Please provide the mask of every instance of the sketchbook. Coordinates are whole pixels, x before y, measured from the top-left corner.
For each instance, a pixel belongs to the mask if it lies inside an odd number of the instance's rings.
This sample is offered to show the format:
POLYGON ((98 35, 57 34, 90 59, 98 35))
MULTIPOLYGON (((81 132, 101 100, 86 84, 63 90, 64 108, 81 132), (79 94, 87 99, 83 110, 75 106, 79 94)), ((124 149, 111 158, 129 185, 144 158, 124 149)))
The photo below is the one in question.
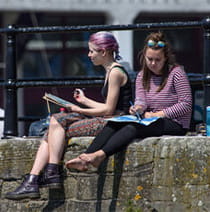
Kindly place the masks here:
POLYGON ((131 115, 124 115, 122 116, 114 117, 106 119, 106 120, 116 122, 132 122, 142 124, 146 126, 147 126, 159 119, 161 117, 155 117, 140 119, 137 118, 137 116, 131 115))
POLYGON ((68 101, 54 95, 49 93, 45 93, 45 96, 44 94, 43 99, 45 99, 45 100, 53 103, 63 107, 67 107, 67 104, 71 105, 75 105, 74 104, 68 101))

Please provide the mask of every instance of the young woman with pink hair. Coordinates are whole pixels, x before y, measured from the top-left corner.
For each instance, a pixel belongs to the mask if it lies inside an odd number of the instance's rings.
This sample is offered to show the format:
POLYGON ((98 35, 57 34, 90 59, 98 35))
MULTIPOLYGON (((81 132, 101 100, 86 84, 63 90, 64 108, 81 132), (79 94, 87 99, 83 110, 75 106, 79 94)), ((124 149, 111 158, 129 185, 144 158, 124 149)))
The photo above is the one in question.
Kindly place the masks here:
POLYGON ((103 67, 105 71, 105 81, 102 90, 102 94, 104 98, 104 102, 98 102, 85 96, 85 93, 80 89, 75 89, 74 97, 77 102, 85 106, 84 108, 74 105, 67 105, 70 113, 61 113, 52 115, 48 131, 45 135, 38 150, 33 166, 29 174, 20 186, 13 191, 6 194, 5 198, 16 200, 26 198, 40 198, 39 187, 61 188, 62 184, 62 177, 61 173, 62 167, 60 164, 64 151, 67 140, 72 137, 87 136, 96 136, 103 128, 107 122, 104 117, 128 113, 129 107, 129 102, 132 96, 131 83, 128 74, 121 64, 116 61, 120 59, 119 52, 119 47, 117 42, 112 33, 103 31, 91 34, 89 41, 89 51, 88 55, 94 65, 103 67))

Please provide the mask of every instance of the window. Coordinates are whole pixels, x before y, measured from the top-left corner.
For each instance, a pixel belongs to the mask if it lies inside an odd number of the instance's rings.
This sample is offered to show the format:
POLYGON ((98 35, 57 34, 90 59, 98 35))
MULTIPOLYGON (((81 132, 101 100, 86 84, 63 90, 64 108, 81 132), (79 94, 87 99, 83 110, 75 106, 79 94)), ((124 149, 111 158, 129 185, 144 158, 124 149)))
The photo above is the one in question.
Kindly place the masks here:
MULTIPOLYGON (((166 30, 162 30, 166 35, 168 39, 171 43, 178 63, 184 66, 186 72, 191 73, 203 73, 203 35, 202 29, 168 29, 166 30)), ((172 13, 168 14, 162 13, 142 13, 135 19, 135 23, 148 23, 163 22, 186 21, 196 21, 201 20, 207 16, 207 14, 182 14, 172 13)), ((143 46, 143 42, 142 42, 151 31, 134 31, 134 40, 133 38, 134 46, 134 64, 135 70, 139 70, 139 65, 137 60, 137 56, 138 52, 143 46)), ((154 31, 156 30, 151 30, 154 31)))
MULTIPOLYGON (((88 52, 88 41, 90 32, 77 32, 73 33, 54 33, 34 34, 30 35, 26 34, 22 34, 18 36, 18 48, 19 59, 22 69, 18 77, 23 78, 63 77, 80 76, 95 76, 103 74, 101 68, 94 67, 87 56, 88 52)), ((21 14, 17 25, 30 26, 69 26, 101 24, 105 24, 105 18, 103 14, 94 13, 86 14, 77 14, 21 14), (26 23, 23 21, 31 19, 31 23, 26 23)))

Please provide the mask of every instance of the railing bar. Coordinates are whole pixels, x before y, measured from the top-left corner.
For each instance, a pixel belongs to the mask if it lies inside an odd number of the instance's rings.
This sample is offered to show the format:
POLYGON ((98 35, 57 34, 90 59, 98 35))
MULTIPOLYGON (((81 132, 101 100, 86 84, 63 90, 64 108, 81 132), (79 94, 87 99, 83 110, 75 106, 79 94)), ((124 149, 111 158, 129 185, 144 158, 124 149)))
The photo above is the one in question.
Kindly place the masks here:
MULTIPOLYGON (((19 88, 36 87, 66 87, 68 86, 73 87, 80 86, 78 87, 85 86, 89 86, 102 85, 104 81, 102 80, 96 80, 92 81, 88 81, 90 82, 84 81, 76 81, 78 82, 73 81, 51 82, 35 82, 37 83, 32 82, 16 83, 10 83, 0 82, 0 87, 14 87, 19 88)), ((205 77, 201 77, 197 78, 189 78, 189 81, 192 82, 205 82, 209 83, 210 81, 210 79, 205 79, 205 77)))
POLYGON ((33 33, 62 32, 77 32, 86 31, 107 30, 143 30, 162 29, 169 29, 174 28, 178 29, 189 28, 198 28, 202 27, 205 23, 202 21, 191 21, 187 22, 170 22, 150 23, 142 23, 123 25, 96 25, 76 26, 55 26, 35 27, 28 27, 8 28, 0 28, 0 33, 33 33))

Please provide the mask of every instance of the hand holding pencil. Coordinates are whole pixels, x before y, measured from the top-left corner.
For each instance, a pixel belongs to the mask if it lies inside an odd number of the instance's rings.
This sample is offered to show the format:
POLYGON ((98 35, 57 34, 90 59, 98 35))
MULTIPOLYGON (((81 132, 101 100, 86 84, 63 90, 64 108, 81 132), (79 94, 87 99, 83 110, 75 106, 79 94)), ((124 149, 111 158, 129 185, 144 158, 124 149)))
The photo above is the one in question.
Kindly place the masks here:
POLYGON ((140 105, 139 107, 134 105, 130 100, 130 104, 131 106, 129 112, 131 113, 129 114, 136 115, 139 120, 143 119, 143 118, 140 112, 139 112, 141 109, 140 105))

